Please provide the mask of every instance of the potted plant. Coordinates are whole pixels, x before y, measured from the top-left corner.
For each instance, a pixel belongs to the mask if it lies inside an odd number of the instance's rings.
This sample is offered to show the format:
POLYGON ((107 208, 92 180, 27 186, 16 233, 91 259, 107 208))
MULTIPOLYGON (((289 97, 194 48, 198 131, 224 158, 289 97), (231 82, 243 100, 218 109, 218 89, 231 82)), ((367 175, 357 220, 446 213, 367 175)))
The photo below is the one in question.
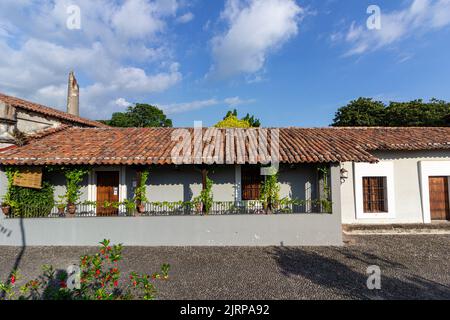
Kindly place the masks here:
POLYGON ((193 199, 192 203, 193 203, 197 214, 202 214, 203 212, 203 203, 201 197, 202 196, 198 196, 194 198, 193 199))
POLYGON ((139 185, 135 188, 135 196, 134 198, 136 205, 137 214, 139 215, 145 212, 145 204, 148 200, 146 196, 146 182, 148 178, 149 174, 149 170, 145 170, 141 172, 140 173, 139 185))
POLYGON ((67 200, 67 211, 72 218, 76 212, 76 204, 80 197, 80 188, 81 188, 80 184, 82 181, 84 176, 88 173, 88 169, 84 168, 72 168, 65 171, 66 183, 66 192, 65 197, 67 200))
POLYGON ((4 198, 2 203, 1 206, 3 214, 7 216, 10 215, 12 206, 12 202, 7 194, 4 198))
POLYGON ((70 217, 74 217, 76 212, 76 204, 72 202, 69 202, 67 206, 67 212, 68 212, 70 217))
POLYGON ((2 208, 3 214, 8 217, 11 212, 11 202, 7 201, 8 200, 3 200, 2 204, 2 208))
POLYGON ((65 199, 65 196, 61 196, 60 194, 59 199, 59 200, 56 205, 58 210, 58 215, 61 217, 65 216, 65 211, 67 203, 65 199))
POLYGON ((126 210, 127 215, 134 215, 135 213, 136 206, 134 201, 127 199, 125 199, 122 204, 123 204, 126 210))

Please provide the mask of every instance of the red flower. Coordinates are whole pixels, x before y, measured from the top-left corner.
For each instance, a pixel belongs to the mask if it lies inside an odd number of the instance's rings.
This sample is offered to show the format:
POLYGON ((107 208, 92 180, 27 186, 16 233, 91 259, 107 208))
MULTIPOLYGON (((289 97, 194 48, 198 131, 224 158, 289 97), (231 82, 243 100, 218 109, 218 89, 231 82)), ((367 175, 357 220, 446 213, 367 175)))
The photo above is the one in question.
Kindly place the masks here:
POLYGON ((109 256, 107 254, 105 258, 108 259, 109 259, 109 256))
POLYGON ((111 251, 111 247, 109 245, 107 248, 108 251, 111 251))
POLYGON ((134 280, 133 284, 136 288, 137 285, 137 282, 135 281, 134 280))
POLYGON ((114 287, 117 287, 118 285, 118 281, 116 281, 118 280, 114 281, 114 287))
POLYGON ((11 284, 14 284, 16 280, 16 279, 14 275, 12 275, 10 280, 11 284))
POLYGON ((66 282, 64 281, 60 281, 60 287, 62 288, 66 288, 67 286, 66 282))
POLYGON ((133 276, 131 274, 129 278, 131 279, 129 280, 133 280, 133 276))
POLYGON ((98 268, 96 271, 96 275, 100 275, 100 270, 98 268))

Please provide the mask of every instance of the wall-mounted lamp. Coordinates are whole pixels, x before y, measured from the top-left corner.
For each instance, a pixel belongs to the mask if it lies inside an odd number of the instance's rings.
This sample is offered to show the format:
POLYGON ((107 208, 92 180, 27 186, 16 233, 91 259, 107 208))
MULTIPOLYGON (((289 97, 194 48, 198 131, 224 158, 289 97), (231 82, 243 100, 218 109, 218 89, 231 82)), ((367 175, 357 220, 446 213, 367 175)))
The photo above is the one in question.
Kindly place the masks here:
POLYGON ((346 181, 348 178, 348 170, 344 169, 346 168, 341 168, 340 171, 340 175, 341 181, 342 183, 346 181))

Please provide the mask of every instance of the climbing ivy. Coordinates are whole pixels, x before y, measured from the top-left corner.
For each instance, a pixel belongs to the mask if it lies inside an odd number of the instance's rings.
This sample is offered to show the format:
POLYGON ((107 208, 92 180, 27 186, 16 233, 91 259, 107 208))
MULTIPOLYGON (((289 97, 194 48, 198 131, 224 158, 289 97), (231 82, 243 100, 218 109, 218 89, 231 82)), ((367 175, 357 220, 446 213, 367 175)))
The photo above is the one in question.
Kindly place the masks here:
POLYGON ((321 166, 317 169, 319 174, 322 179, 323 183, 322 189, 323 193, 320 199, 319 198, 320 204, 321 208, 322 206, 322 211, 327 212, 332 212, 332 202, 330 201, 331 189, 329 185, 329 168, 326 166, 321 166))
POLYGON ((205 189, 202 190, 200 194, 200 199, 203 204, 204 208, 204 212, 209 213, 213 205, 213 195, 212 191, 213 181, 208 177, 206 177, 206 185, 205 189))
POLYGON ((80 197, 81 193, 80 188, 81 190, 81 183, 83 179, 88 173, 89 169, 82 167, 72 167, 70 168, 65 168, 64 173, 66 180, 66 192, 65 197, 68 204, 76 204, 80 197))
POLYGON ((146 184, 150 173, 148 169, 144 169, 146 170, 141 171, 140 178, 139 182, 138 180, 138 185, 135 189, 135 195, 134 199, 136 202, 143 203, 147 202, 148 200, 146 196, 146 184))
POLYGON ((261 184, 260 200, 263 201, 264 207, 270 211, 274 210, 274 206, 278 205, 280 196, 279 197, 280 187, 278 181, 278 174, 271 175, 267 175, 264 180, 261 184))
POLYGON ((33 217, 43 217, 49 215, 54 205, 54 187, 49 182, 45 180, 46 176, 46 172, 44 170, 42 188, 40 189, 36 189, 17 186, 13 186, 14 179, 19 173, 19 169, 16 167, 6 167, 5 171, 8 181, 7 191, 4 198, 4 203, 10 205, 13 209, 12 216, 33 217))

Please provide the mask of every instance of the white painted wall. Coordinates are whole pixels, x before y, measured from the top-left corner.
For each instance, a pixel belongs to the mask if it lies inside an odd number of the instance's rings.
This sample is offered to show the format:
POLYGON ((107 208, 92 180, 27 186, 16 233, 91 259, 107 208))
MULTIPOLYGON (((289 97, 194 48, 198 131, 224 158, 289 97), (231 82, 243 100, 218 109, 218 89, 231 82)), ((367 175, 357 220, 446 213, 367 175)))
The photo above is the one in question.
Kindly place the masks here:
POLYGON ((381 163, 392 163, 393 167, 393 171, 395 204, 395 209, 390 217, 357 219, 356 199, 355 194, 355 177, 358 176, 355 172, 355 164, 349 162, 343 163, 340 165, 348 171, 348 178, 341 186, 342 197, 341 201, 342 221, 345 224, 377 224, 400 223, 420 223, 427 222, 424 218, 422 206, 422 193, 420 184, 419 167, 421 161, 430 161, 437 162, 450 160, 450 151, 439 150, 437 151, 397 151, 391 152, 383 151, 371 152, 379 158, 381 163))

